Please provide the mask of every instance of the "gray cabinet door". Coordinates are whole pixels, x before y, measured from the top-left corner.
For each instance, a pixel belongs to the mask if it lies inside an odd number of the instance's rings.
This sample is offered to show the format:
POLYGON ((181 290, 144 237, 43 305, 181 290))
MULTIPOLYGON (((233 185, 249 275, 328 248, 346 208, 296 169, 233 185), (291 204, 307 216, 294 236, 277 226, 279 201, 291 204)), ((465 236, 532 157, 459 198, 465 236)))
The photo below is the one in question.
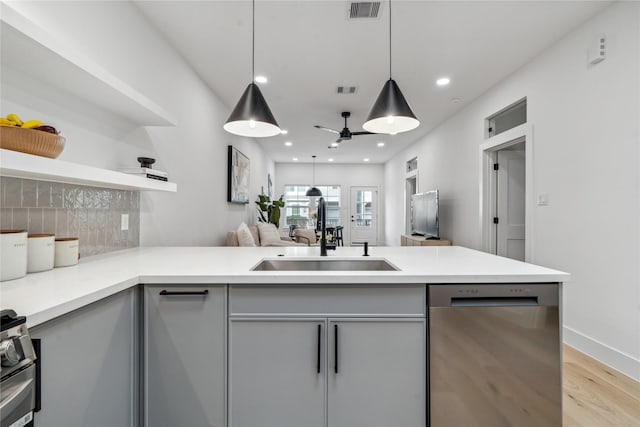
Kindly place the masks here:
POLYGON ((225 426, 226 391, 225 370, 226 347, 226 286, 147 286, 145 288, 145 424, 150 427, 186 427, 225 426), (208 290, 208 295, 160 295, 163 290, 170 292, 199 291, 208 290))
POLYGON ((392 320, 368 319, 338 320, 332 319, 329 324, 328 426, 333 427, 422 427, 426 426, 426 329, 424 319, 402 319, 392 320), (335 372, 336 356, 338 361, 338 373, 335 372), (336 349, 336 327, 338 336, 336 349))
POLYGON ((35 413, 35 425, 53 427, 85 426, 96 427, 137 426, 136 404, 137 400, 137 339, 135 289, 130 289, 30 329, 30 335, 41 340, 41 352, 38 356, 42 367, 42 411, 35 413))
POLYGON ((229 427, 325 427, 326 365, 325 361, 326 347, 326 319, 288 319, 284 320, 272 319, 237 319, 231 318, 229 324, 229 427))

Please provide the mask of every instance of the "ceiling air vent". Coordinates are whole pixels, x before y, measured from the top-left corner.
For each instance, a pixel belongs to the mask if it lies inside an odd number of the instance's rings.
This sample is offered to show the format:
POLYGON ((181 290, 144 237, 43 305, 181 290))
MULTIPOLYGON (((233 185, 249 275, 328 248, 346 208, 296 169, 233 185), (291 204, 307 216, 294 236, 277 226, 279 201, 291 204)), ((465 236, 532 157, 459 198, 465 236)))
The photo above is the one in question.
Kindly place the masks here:
POLYGON ((350 8, 350 19, 363 18, 377 18, 380 8, 380 2, 352 2, 350 8))
POLYGON ((351 94, 355 94, 357 88, 355 87, 357 86, 338 86, 337 89, 337 93, 340 94, 344 94, 346 95, 351 94))

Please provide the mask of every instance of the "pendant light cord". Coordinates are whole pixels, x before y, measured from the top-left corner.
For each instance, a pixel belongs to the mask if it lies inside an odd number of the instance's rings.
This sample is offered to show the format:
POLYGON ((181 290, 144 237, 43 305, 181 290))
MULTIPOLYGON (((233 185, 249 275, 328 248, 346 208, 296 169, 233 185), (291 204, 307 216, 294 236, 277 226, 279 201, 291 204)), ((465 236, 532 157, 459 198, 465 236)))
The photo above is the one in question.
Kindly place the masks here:
POLYGON ((392 77, 392 41, 391 20, 391 0, 389 0, 389 78, 391 81, 392 77))
POLYGON ((252 0, 252 83, 254 82, 255 78, 255 0, 252 0))
POLYGON ((314 155, 312 156, 313 160, 313 180, 312 187, 316 188, 315 187, 315 160, 316 156, 314 155))

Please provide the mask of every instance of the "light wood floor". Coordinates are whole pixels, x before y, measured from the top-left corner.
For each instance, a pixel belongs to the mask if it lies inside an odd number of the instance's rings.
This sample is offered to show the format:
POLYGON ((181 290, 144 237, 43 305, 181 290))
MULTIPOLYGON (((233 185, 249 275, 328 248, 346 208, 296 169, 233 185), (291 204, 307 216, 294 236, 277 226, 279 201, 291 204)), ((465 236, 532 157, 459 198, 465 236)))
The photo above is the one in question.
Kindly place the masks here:
POLYGON ((570 427, 582 426, 587 427, 625 426, 640 427, 640 383, 606 366, 571 347, 564 345, 564 374, 563 427, 570 427))

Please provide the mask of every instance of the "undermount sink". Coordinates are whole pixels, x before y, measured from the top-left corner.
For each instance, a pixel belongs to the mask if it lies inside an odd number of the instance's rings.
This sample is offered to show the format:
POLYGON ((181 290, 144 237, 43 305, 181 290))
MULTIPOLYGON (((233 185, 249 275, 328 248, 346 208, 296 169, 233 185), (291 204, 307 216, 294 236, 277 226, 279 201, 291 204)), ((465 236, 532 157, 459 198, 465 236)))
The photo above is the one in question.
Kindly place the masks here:
POLYGON ((289 259, 264 259, 251 269, 251 271, 395 271, 400 270, 384 259, 364 259, 343 259, 309 260, 297 259, 293 260, 289 259))

